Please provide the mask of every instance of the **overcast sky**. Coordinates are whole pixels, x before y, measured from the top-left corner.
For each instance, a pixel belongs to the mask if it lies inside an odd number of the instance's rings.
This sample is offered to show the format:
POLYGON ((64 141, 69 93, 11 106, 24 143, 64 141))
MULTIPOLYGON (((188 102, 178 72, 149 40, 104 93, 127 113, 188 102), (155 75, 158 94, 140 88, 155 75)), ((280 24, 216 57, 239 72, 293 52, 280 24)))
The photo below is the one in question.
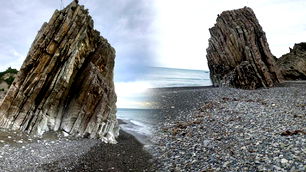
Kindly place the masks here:
MULTIPOLYGON (((208 70, 205 57, 208 44, 209 34, 208 29, 214 25, 218 14, 225 10, 241 8, 245 6, 252 7, 267 36, 268 42, 273 54, 279 57, 283 54, 288 52, 290 47, 295 43, 306 41, 306 0, 300 0, 80 0, 80 4, 84 4, 89 11, 95 22, 95 27, 112 45, 116 50, 115 78, 116 84, 116 89, 119 94, 119 107, 127 107, 138 106, 143 99, 144 87, 149 87, 148 83, 143 82, 146 72, 146 66, 159 66, 177 68, 208 70), (132 96, 137 102, 131 102, 132 96)), ((12 0, 6 1, 2 0, 0 7, 0 71, 10 66, 19 69, 42 23, 49 20, 55 9, 61 8, 61 0, 12 0)), ((71 1, 63 0, 63 6, 68 5, 71 1)))
MULTIPOLYGON (((93 18, 95 23, 95 28, 101 32, 102 36, 106 38, 116 50, 116 76, 115 74, 116 81, 132 81, 141 77, 144 72, 146 66, 153 63, 153 52, 151 40, 152 32, 151 27, 154 15, 152 5, 146 0, 80 0, 80 4, 85 4, 85 7, 89 9, 90 14, 93 18)), ((3 70, 10 66, 19 69, 38 31, 43 23, 49 20, 55 10, 61 7, 61 0, 14 0, 6 1, 2 0, 0 7, 0 70, 3 70)), ((63 0, 63 6, 67 5, 73 0, 63 0)))
MULTIPOLYGON (((287 52, 289 48, 295 43, 305 41, 306 37, 306 0, 258 0, 254 1, 250 0, 215 0, 213 1, 205 0, 97 0, 81 0, 80 4, 85 4, 95 21, 95 28, 99 30, 109 41, 116 49, 117 53, 116 66, 116 81, 128 81, 143 77, 136 74, 143 74, 144 66, 151 65, 181 68, 202 69, 208 69, 205 56, 208 45, 209 34, 208 29, 214 25, 217 15, 225 10, 241 8, 245 6, 250 6, 255 11, 256 15, 266 34, 272 53, 278 57, 287 52)), ((23 61, 36 34, 43 22, 48 21, 50 17, 56 8, 60 8, 60 0, 12 0, 1 2, 0 11, 0 71, 10 66, 19 68, 23 61)), ((72 1, 63 0, 63 4, 66 5, 72 1)))
MULTIPOLYGON (((94 21, 95 29, 101 32, 101 35, 107 39, 116 50, 115 79, 115 85, 118 98, 117 107, 141 107, 146 104, 144 94, 145 89, 148 84, 142 81, 147 71, 147 66, 154 65, 154 45, 153 40, 154 33, 152 25, 154 20, 154 14, 153 1, 147 0, 80 0, 80 4, 85 5, 94 21)), ((2 0, 0 7, 0 71, 4 70, 10 66, 19 70, 33 41, 38 31, 43 23, 48 21, 56 9, 62 8, 69 4, 72 0, 56 0, 12 0, 6 1, 2 0)))
POLYGON ((283 54, 288 52, 290 47, 299 42, 306 41, 306 0, 156 0, 156 19, 154 25, 158 33, 156 38, 158 43, 156 50, 159 66, 163 66, 179 68, 198 69, 208 70, 206 58, 206 49, 208 46, 209 33, 208 29, 214 25, 218 14, 225 10, 237 9, 246 6, 251 7, 255 13, 266 34, 269 45, 272 52, 275 56, 279 57, 283 54))

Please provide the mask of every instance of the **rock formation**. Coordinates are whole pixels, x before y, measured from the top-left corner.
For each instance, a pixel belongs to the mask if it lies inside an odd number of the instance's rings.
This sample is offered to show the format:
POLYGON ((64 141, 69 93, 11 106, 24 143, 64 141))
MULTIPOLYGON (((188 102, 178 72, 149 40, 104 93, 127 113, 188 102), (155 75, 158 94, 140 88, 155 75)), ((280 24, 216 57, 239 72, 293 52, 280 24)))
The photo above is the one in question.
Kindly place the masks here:
POLYGON ((210 30, 211 37, 209 40, 209 46, 207 49, 207 58, 212 82, 214 86, 226 86, 247 89, 255 89, 261 87, 271 87, 280 82, 282 78, 276 64, 275 60, 276 60, 270 51, 265 34, 256 17, 252 9, 245 6, 244 8, 236 10, 222 12, 218 17, 214 26, 210 30))
POLYGON ((60 12, 56 10, 49 22, 44 24, 36 37, 28 54, 16 78, 5 97, 0 107, 0 127, 5 128, 26 131, 24 132, 40 135, 47 131, 62 131, 70 135, 94 138, 99 138, 107 142, 115 143, 115 139, 118 135, 118 123, 115 116, 116 110, 116 95, 114 89, 113 74, 115 51, 107 41, 102 37, 98 31, 94 30, 93 21, 84 7, 73 2, 60 12))
POLYGON ((277 63, 280 68, 280 70, 285 80, 306 80, 306 43, 300 43, 294 45, 293 49, 290 49, 290 53, 288 53, 284 55, 277 60, 277 63))
POLYGON ((2 100, 4 97, 10 86, 14 80, 18 72, 16 69, 12 69, 10 66, 6 71, 2 72, 0 72, 0 105, 2 101, 2 100))

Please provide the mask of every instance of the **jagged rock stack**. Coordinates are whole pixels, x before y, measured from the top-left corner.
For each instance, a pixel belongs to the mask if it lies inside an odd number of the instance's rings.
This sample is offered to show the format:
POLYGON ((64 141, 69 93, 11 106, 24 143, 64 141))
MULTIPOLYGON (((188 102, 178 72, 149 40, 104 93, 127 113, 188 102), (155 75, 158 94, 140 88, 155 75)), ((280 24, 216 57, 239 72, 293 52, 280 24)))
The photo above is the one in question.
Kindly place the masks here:
POLYGON ((294 45, 293 49, 290 49, 290 52, 284 55, 277 60, 277 63, 280 68, 280 70, 285 80, 306 80, 306 43, 304 42, 297 44, 294 45))
POLYGON ((29 133, 40 135, 47 131, 62 131, 71 135, 102 139, 106 142, 115 143, 115 139, 118 135, 118 123, 116 117, 116 95, 114 89, 113 74, 115 51, 107 41, 102 37, 98 31, 94 30, 93 21, 84 7, 79 5, 74 1, 64 9, 60 11, 56 10, 49 22, 44 24, 36 37, 28 54, 14 82, 10 88, 0 107, 0 127, 25 131, 29 133))
POLYGON ((254 89, 262 87, 271 87, 280 82, 282 77, 276 64, 276 60, 270 51, 265 34, 256 17, 252 9, 247 7, 241 9, 222 12, 218 17, 215 26, 210 29, 211 38, 209 40, 209 46, 207 49, 207 58, 212 82, 214 86, 225 86, 246 89, 254 89))

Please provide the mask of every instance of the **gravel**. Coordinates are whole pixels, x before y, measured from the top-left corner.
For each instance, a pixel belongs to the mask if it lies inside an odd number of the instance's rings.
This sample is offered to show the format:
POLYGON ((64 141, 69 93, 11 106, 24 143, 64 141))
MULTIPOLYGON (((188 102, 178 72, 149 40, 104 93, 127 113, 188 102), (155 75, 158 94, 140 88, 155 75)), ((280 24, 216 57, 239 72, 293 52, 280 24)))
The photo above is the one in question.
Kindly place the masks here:
POLYGON ((152 93, 160 111, 160 118, 156 125, 153 142, 155 144, 147 149, 156 157, 154 170, 159 171, 306 171, 306 83, 300 83, 288 82, 277 87, 268 89, 248 90, 243 90, 231 88, 216 88, 208 87, 182 88, 154 89, 152 93))
POLYGON ((152 157, 148 152, 144 151, 143 146, 135 137, 121 130, 118 140, 118 144, 104 144, 101 140, 95 139, 65 137, 60 133, 53 132, 45 134, 42 138, 30 136, 21 132, 4 130, 0 130, 0 131, 0 172, 18 172, 22 171, 26 172, 57 171, 82 171, 86 172, 97 171, 146 171, 152 165, 151 161, 152 157))
POLYGON ((32 137, 22 133, 12 132, 1 130, 1 135, 0 139, 1 144, 0 149, 0 171, 6 172, 13 171, 48 171, 41 168, 46 164, 51 163, 55 161, 62 160, 58 165, 58 168, 65 168, 65 166, 75 161, 82 155, 89 151, 93 146, 101 142, 100 140, 86 139, 77 139, 61 137, 56 138, 54 132, 51 136, 46 136, 42 138, 36 137, 32 137))

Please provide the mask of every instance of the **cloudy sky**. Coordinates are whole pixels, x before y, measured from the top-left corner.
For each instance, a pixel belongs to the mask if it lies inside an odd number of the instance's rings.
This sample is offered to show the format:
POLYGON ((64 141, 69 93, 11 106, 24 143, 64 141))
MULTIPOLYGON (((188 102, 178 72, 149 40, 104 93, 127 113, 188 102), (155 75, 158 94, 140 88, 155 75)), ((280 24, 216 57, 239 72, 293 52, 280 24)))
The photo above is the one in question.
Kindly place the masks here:
MULTIPOLYGON (((118 107, 137 107, 143 99, 144 88, 149 87, 148 83, 144 82, 147 66, 158 66, 191 69, 208 69, 205 56, 208 45, 209 34, 208 29, 214 25, 217 15, 225 10, 240 8, 250 6, 255 11, 256 15, 266 34, 272 53, 278 57, 287 52, 294 43, 306 41, 306 0, 300 0, 197 0, 80 0, 80 4, 84 4, 89 11, 95 22, 95 28, 100 31, 103 36, 108 39, 117 52, 115 71, 116 90, 119 96, 118 107)), ((61 8, 61 0, 14 0, 6 1, 2 0, 0 8, 0 71, 10 66, 19 69, 36 34, 43 22, 48 21, 55 9, 61 8)), ((72 1, 63 0, 63 5, 65 6, 72 1)))
POLYGON ((241 8, 245 6, 251 7, 255 13, 266 34, 270 48, 273 54, 278 57, 289 51, 289 46, 292 47, 294 43, 306 41, 306 0, 156 0, 156 19, 154 24, 157 29, 157 46, 156 51, 159 66, 163 66, 179 68, 198 69, 208 69, 206 58, 206 49, 208 46, 209 33, 208 29, 214 25, 218 14, 225 10, 241 8))
MULTIPOLYGON (((142 74, 145 66, 152 64, 153 50, 151 47, 151 24, 153 20, 153 9, 149 3, 145 0, 94 0, 81 0, 80 4, 84 4, 89 10, 95 22, 95 28, 100 31, 103 36, 108 39, 117 52, 116 67, 116 81, 130 81, 140 77, 138 74, 142 74)), ((55 9, 61 8, 61 0, 12 0, 1 2, 0 13, 0 20, 1 24, 0 31, 0 71, 10 66, 20 68, 30 46, 42 24, 50 19, 55 9)), ((64 6, 68 5, 73 0, 62 0, 64 6)))
MULTIPOLYGON (((135 107, 141 105, 144 100, 143 96, 144 88, 149 86, 142 80, 147 71, 145 66, 154 65, 153 33, 152 27, 154 15, 153 1, 143 0, 80 0, 80 4, 83 4, 89 11, 95 23, 95 28, 100 31, 102 35, 106 38, 116 50, 115 79, 115 84, 118 97, 118 107, 135 107)), ((42 24, 50 19, 55 9, 58 9, 69 4, 72 0, 37 0, 14 0, 6 1, 2 0, 0 7, 0 71, 4 70, 10 66, 18 69, 20 68, 35 37, 42 24)))

